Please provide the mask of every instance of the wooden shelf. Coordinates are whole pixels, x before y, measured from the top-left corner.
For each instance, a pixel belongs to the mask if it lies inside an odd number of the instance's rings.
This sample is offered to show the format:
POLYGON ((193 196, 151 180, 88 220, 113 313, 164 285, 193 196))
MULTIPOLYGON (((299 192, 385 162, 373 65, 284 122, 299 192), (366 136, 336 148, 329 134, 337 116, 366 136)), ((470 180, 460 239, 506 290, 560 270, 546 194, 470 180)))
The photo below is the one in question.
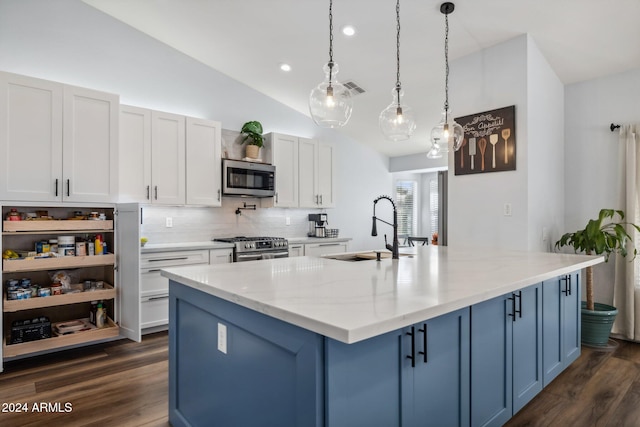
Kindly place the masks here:
POLYGON ((3 308, 3 312, 15 312, 25 310, 63 305, 100 300, 107 300, 116 298, 116 289, 105 283, 105 288, 99 290, 65 294, 61 295, 54 295, 47 297, 39 297, 20 300, 7 300, 5 293, 3 308))
POLYGON ((40 234, 46 232, 86 232, 113 231, 113 220, 24 220, 22 221, 3 221, 3 232, 31 232, 40 234))
POLYGON ((66 268, 74 268, 98 266, 106 266, 115 264, 115 255, 111 253, 106 255, 84 256, 69 256, 52 258, 32 259, 15 259, 3 260, 3 273, 51 270, 66 268))
POLYGON ((3 341, 3 358, 9 358, 37 352, 51 350, 73 345, 82 344, 119 336, 119 327, 115 324, 111 318, 108 318, 108 326, 104 328, 85 331, 67 335, 57 336, 50 338, 16 344, 7 344, 7 341, 3 341))

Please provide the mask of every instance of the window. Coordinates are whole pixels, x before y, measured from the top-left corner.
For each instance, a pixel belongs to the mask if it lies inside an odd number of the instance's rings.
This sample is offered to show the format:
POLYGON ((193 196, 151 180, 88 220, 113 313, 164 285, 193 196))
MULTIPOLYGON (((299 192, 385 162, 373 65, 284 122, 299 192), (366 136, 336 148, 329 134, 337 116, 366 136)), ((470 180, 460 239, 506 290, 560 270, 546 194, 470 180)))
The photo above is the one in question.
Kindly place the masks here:
POLYGON ((417 225, 417 203, 416 199, 417 189, 417 181, 399 180, 396 181, 395 198, 398 214, 398 235, 403 237, 412 236, 416 236, 418 232, 417 225))
POLYGON ((438 183, 437 180, 431 180, 429 184, 429 198, 430 196, 429 205, 430 224, 431 230, 431 234, 438 232, 439 205, 438 183))

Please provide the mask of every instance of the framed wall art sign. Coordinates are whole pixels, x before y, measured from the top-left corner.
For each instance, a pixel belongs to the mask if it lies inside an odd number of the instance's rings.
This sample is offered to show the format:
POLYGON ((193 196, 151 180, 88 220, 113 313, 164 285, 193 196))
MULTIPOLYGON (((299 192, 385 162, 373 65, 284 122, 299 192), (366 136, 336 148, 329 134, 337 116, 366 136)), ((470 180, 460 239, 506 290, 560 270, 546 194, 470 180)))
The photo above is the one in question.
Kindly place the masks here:
POLYGON ((515 106, 506 107, 462 117, 455 118, 456 122, 461 125, 464 131, 464 138, 462 147, 454 153, 454 167, 455 175, 459 175, 516 170, 515 106))

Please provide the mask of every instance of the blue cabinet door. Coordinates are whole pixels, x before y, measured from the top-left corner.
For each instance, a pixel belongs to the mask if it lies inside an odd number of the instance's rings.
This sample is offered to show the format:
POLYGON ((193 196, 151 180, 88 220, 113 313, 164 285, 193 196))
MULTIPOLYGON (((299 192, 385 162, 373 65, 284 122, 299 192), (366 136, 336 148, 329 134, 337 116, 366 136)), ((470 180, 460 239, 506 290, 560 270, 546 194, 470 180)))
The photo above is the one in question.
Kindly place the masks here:
POLYGON ((561 284, 559 276, 554 278, 547 280, 542 283, 543 305, 544 309, 543 320, 543 385, 546 387, 564 368, 564 357, 563 353, 564 341, 564 336, 562 332, 563 327, 564 305, 563 296, 561 292, 561 284))
POLYGON ((427 321, 354 344, 346 344, 330 339, 325 340, 326 381, 326 427, 351 427, 355 426, 382 427, 444 426, 451 427, 469 425, 469 309, 465 308, 427 321), (425 362, 425 341, 427 357, 425 362))
POLYGON ((511 318, 513 338, 512 342, 513 350, 513 415, 517 412, 542 390, 543 385, 542 364, 542 288, 540 283, 526 288, 514 293, 517 317, 511 318))
POLYGON ((567 275, 569 281, 565 292, 562 293, 563 311, 563 323, 562 327, 563 335, 563 345, 564 369, 572 363, 580 356, 581 350, 581 297, 580 274, 578 271, 567 275))
POLYGON ((575 272, 570 274, 551 279, 543 282, 543 381, 545 387, 560 373, 579 357, 581 350, 580 337, 581 333, 580 284, 580 272, 575 272))
POLYGON ((512 416, 512 327, 513 323, 509 314, 513 315, 513 305, 508 294, 471 306, 471 427, 492 426, 501 426, 512 416))
POLYGON ((439 426, 456 427, 469 426, 470 381, 469 372, 470 355, 469 348, 469 309, 467 308, 414 325, 415 341, 415 367, 413 371, 413 385, 411 390, 413 395, 413 404, 406 409, 411 412, 403 413, 403 426, 439 426))
POLYGON ((406 344, 403 330, 399 330, 352 344, 347 344, 325 337, 325 411, 326 427, 349 427, 358 426, 377 427, 402 426, 401 407, 409 402, 403 391, 404 384, 408 383, 411 370, 406 368, 404 353, 406 344))
POLYGON ((314 333, 228 302, 172 281, 170 285, 169 374, 169 420, 173 426, 257 426, 319 427, 324 425, 323 394, 322 337, 314 333))

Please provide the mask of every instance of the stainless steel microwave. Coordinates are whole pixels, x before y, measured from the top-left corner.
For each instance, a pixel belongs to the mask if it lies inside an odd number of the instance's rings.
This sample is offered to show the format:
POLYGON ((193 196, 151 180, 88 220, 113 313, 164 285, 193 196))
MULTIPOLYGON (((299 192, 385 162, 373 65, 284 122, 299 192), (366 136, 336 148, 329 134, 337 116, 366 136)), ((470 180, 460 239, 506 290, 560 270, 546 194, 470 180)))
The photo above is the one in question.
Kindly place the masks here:
POLYGON ((275 195, 275 166, 270 164, 266 164, 244 161, 227 159, 223 159, 222 166, 222 183, 223 195, 230 196, 271 197, 275 195))

